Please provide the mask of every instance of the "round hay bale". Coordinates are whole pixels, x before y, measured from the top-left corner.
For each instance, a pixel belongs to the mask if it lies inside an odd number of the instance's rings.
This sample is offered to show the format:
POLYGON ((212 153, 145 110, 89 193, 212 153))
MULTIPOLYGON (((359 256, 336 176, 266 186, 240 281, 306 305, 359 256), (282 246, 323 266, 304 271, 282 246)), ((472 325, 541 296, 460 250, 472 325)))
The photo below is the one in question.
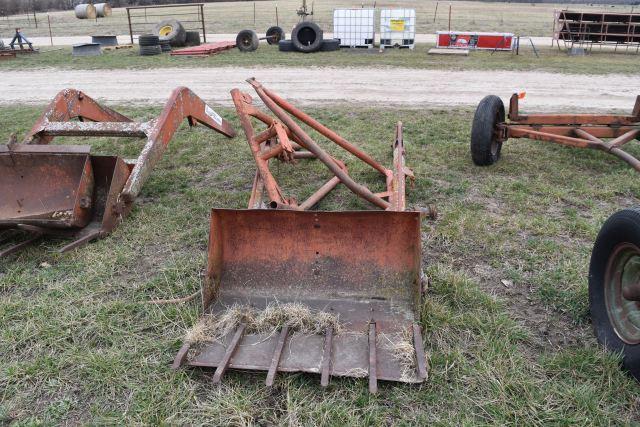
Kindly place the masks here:
POLYGON ((112 9, 109 3, 96 3, 95 6, 97 17, 108 17, 112 15, 112 9))
POLYGON ((75 7, 75 14, 78 19, 96 19, 97 15, 96 7, 91 4, 80 4, 75 7))

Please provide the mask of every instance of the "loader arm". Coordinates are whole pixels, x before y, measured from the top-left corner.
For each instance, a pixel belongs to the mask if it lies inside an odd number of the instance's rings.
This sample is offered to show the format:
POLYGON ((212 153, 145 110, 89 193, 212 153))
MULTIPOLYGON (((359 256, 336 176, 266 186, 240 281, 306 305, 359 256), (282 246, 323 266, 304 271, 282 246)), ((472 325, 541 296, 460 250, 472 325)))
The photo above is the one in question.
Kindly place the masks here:
POLYGON ((186 87, 180 87, 175 89, 166 104, 159 118, 152 124, 152 128, 147 131, 147 142, 141 153, 123 190, 122 195, 125 200, 130 202, 137 196, 150 173, 162 156, 168 144, 184 119, 188 119, 191 127, 198 122, 230 138, 235 137, 235 132, 231 125, 206 104, 202 99, 186 87))
POLYGON ((132 122, 131 119, 107 107, 101 106, 94 100, 80 91, 75 89, 64 89, 54 98, 45 111, 27 134, 23 142, 26 144, 49 144, 53 139, 55 135, 48 135, 44 132, 48 124, 52 122, 67 122, 75 118, 96 122, 132 122))

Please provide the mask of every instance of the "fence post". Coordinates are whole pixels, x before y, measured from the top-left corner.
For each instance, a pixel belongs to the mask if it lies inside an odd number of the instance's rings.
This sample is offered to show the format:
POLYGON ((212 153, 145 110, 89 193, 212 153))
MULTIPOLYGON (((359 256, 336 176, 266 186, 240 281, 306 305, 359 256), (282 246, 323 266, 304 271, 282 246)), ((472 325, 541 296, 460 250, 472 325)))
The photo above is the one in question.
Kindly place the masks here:
POLYGON ((207 42, 206 35, 205 21, 204 14, 204 6, 202 3, 200 6, 201 22, 202 24, 203 40, 205 44, 207 42))
POLYGON ((127 8, 127 12, 128 24, 130 35, 131 44, 133 45, 134 44, 132 28, 130 12, 130 10, 131 9, 127 8))
POLYGON ((50 39, 51 46, 53 46, 52 32, 50 18, 49 14, 47 14, 48 27, 49 31, 50 39))

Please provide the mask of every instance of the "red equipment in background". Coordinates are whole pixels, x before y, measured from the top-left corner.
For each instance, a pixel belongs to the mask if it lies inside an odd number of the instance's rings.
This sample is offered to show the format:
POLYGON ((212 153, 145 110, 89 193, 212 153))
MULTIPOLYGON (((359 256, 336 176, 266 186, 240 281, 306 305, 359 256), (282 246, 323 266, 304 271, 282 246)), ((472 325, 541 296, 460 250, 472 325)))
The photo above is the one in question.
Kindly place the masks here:
POLYGON ((498 33, 476 32, 446 31, 437 31, 437 48, 453 48, 474 49, 497 50, 510 51, 515 47, 514 39, 515 37, 513 33, 498 33))

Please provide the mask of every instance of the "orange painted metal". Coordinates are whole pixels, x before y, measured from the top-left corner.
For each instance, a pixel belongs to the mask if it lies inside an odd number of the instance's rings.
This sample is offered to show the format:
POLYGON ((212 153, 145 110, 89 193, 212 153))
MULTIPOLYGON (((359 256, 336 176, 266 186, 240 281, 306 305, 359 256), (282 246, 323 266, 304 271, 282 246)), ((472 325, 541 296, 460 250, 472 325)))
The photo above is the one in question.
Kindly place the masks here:
POLYGON ((266 106, 275 114, 275 118, 265 114, 254 106, 251 96, 234 88, 231 93, 237 112, 258 169, 250 201, 249 207, 258 207, 264 190, 268 199, 267 203, 274 207, 304 210, 313 207, 339 183, 343 184, 356 194, 379 208, 390 210, 405 210, 404 180, 406 176, 413 177, 412 172, 404 165, 404 147, 402 139, 402 124, 398 123, 394 148, 394 169, 388 169, 350 142, 266 88, 254 79, 248 80, 266 106), (275 158, 287 161, 297 158, 314 158, 320 160, 337 177, 328 182, 307 200, 300 204, 295 197, 286 197, 269 169, 269 160, 275 158), (369 165, 385 177, 387 188, 387 196, 381 197, 351 178, 344 164, 330 155, 299 126, 291 116, 316 130, 322 135, 369 165), (264 122, 269 128, 257 134, 251 121, 252 117, 264 122), (290 140, 296 142, 295 147, 290 140))
POLYGON ((503 135, 502 142, 509 138, 525 138, 554 143, 579 148, 587 148, 601 150, 616 156, 640 172, 640 160, 619 148, 640 135, 640 96, 637 97, 631 115, 568 114, 530 114, 524 115, 519 112, 519 95, 514 93, 510 99, 508 121, 496 124, 499 130, 498 134, 503 135))
POLYGON ((414 176, 406 165, 402 123, 397 123, 393 145, 393 167, 389 169, 350 142, 250 78, 250 83, 273 116, 256 108, 250 95, 234 88, 231 94, 256 165, 248 210, 212 209, 207 266, 202 292, 203 308, 206 314, 219 315, 234 305, 247 305, 259 310, 278 304, 297 303, 314 312, 334 315, 340 323, 340 331, 327 326, 316 333, 292 331, 287 323, 271 334, 252 331, 237 332, 192 350, 186 360, 184 347, 173 364, 217 368, 214 380, 219 381, 226 368, 267 371, 266 385, 272 385, 278 372, 306 372, 320 374, 320 384, 327 387, 331 376, 369 377, 371 392, 376 392, 378 381, 423 382, 426 378, 426 360, 418 321, 422 304, 421 213, 406 210, 405 179, 414 176), (317 159, 334 175, 303 202, 283 190, 269 168, 272 161, 295 163, 300 159, 317 159), (295 120, 311 127, 327 139, 370 166, 384 178, 386 191, 376 194, 350 177, 346 164, 326 151, 295 120), (331 212, 310 210, 341 183, 380 210, 331 212), (406 371, 391 349, 403 340, 415 347, 416 367, 406 371), (254 130, 255 120, 264 123, 266 129, 254 130))
POLYGON ((69 250, 96 238, 109 234, 129 212, 135 199, 153 168, 161 158, 169 142, 182 122, 187 119, 190 125, 200 123, 228 137, 233 137, 235 133, 231 126, 189 89, 183 87, 175 89, 158 118, 138 124, 127 117, 99 104, 82 92, 72 89, 61 91, 27 134, 22 144, 0 145, 0 228, 21 228, 41 235, 54 234, 75 238, 74 242, 63 247, 61 251, 69 250), (57 136, 132 137, 143 138, 147 141, 136 161, 129 163, 117 156, 91 155, 89 146, 47 145, 57 136))

